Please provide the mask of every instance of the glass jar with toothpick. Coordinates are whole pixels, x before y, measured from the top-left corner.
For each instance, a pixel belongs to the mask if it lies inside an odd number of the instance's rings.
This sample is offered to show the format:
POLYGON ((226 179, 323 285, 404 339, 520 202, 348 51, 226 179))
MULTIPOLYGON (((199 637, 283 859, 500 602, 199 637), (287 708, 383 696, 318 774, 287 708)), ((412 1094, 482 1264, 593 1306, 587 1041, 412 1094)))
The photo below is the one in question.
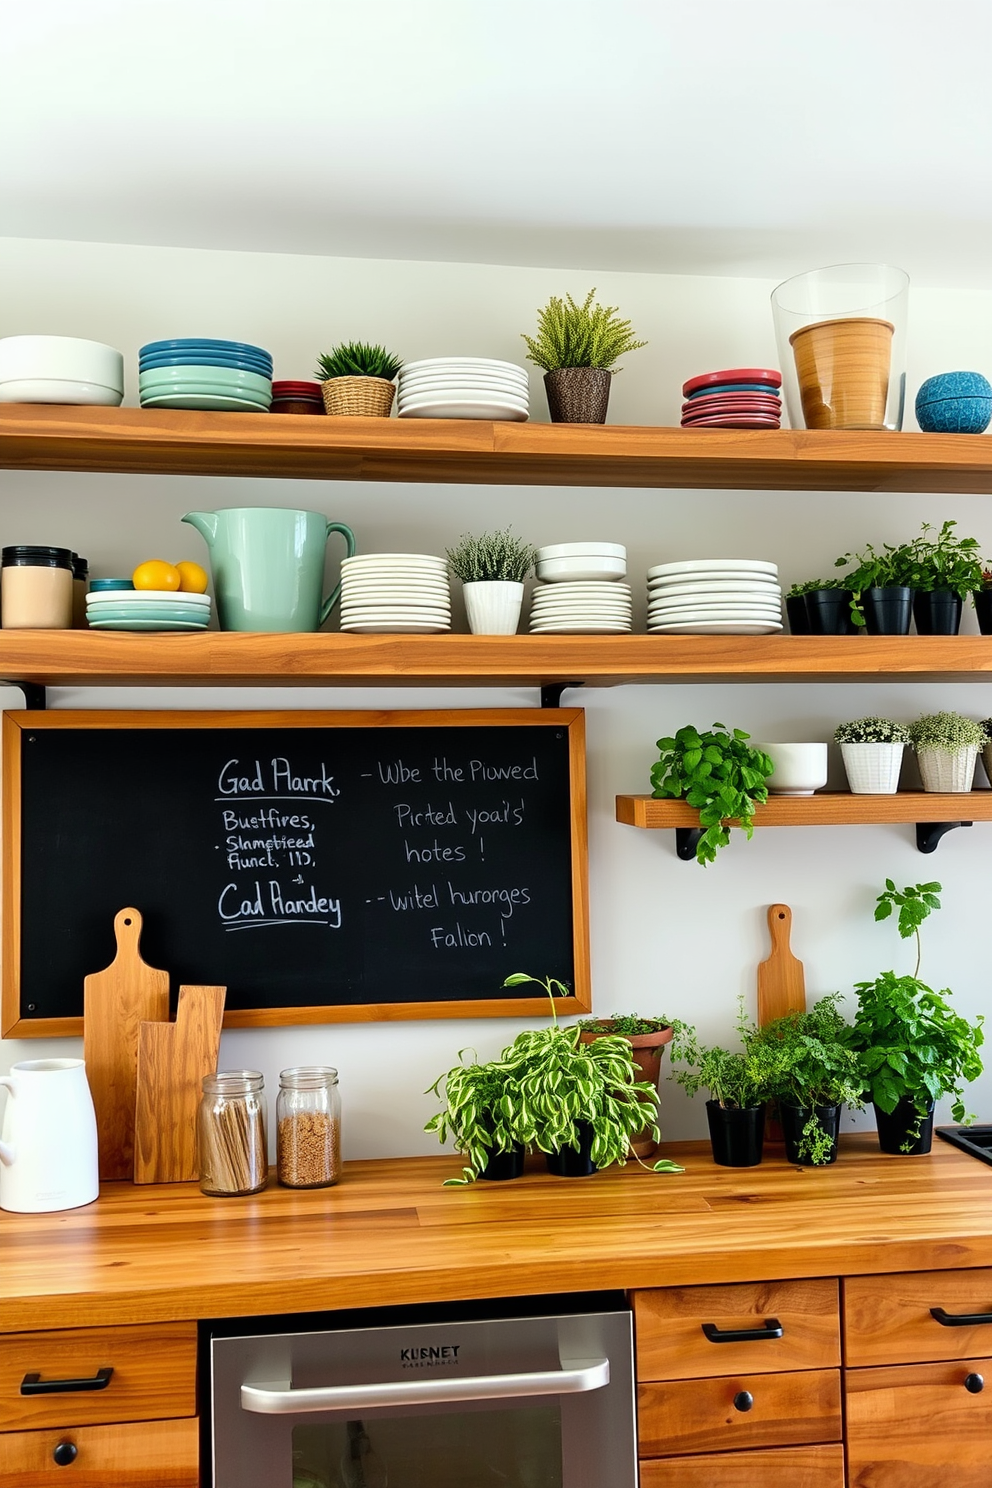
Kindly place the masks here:
POLYGON ((268 1174, 266 1127, 266 1105, 262 1074, 257 1070, 225 1071, 204 1077, 198 1116, 198 1148, 201 1191, 212 1196, 237 1196, 255 1193, 265 1188, 268 1174))

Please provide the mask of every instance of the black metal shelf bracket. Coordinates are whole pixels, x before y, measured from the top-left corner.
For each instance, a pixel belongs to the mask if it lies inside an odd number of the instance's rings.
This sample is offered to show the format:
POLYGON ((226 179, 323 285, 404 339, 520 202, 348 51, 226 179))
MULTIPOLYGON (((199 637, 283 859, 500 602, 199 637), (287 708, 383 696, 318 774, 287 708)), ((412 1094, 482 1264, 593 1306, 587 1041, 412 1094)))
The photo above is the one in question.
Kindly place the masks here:
POLYGON ((698 844, 704 833, 704 828, 676 827, 676 850, 678 858, 684 861, 691 861, 695 859, 698 844))
POLYGON ((45 711, 47 706, 47 692, 45 686, 21 680, 1 680, 0 685, 18 688, 22 691, 25 708, 34 711, 45 711))
POLYGON ((934 853, 940 841, 947 833, 960 827, 970 827, 974 824, 970 821, 953 821, 949 822, 924 822, 916 824, 916 844, 919 851, 925 854, 934 853))
POLYGON ((577 688, 582 686, 584 682, 580 681, 567 681, 542 685, 540 689, 540 705, 542 709, 555 709, 560 707, 562 693, 567 688, 577 688))

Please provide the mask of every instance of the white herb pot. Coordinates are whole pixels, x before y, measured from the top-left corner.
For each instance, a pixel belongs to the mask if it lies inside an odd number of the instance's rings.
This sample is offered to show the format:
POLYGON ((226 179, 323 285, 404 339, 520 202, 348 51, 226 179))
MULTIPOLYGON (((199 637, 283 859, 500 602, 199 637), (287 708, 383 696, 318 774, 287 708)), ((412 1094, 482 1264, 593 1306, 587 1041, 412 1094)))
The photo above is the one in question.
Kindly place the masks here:
POLYGON ((772 758, 774 772, 767 782, 769 794, 802 796, 811 795, 827 783, 827 744, 823 742, 807 743, 755 743, 751 746, 772 758))
POLYGON ((492 580, 463 583, 463 593, 469 626, 472 633, 480 635, 508 635, 516 633, 520 617, 524 592, 524 583, 492 580))
POLYGON ((869 742, 844 742, 840 746, 851 793, 858 794, 897 794, 905 744, 888 742, 873 741, 869 742))
POLYGON ((968 793, 973 789, 975 762, 979 750, 968 745, 952 752, 937 750, 923 750, 918 752, 919 767, 924 791, 942 793, 968 793))

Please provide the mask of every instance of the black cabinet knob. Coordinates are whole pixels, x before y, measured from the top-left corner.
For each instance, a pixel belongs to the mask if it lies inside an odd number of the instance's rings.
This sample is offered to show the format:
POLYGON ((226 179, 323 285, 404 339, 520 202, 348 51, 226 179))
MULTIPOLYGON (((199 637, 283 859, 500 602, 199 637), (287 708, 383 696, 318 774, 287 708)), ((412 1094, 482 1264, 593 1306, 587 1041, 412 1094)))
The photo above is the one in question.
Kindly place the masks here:
POLYGON ((69 1466, 74 1462, 78 1454, 78 1450, 75 1444, 69 1440, 62 1440, 55 1447, 53 1451, 54 1462, 59 1466, 69 1466))
POLYGON ((965 1388, 969 1393, 976 1394, 981 1393, 984 1388, 984 1380, 981 1374, 973 1372, 968 1374, 964 1381, 965 1388))
POLYGON ((754 1402, 753 1395, 748 1391, 740 1391, 734 1396, 733 1401, 734 1408, 740 1412, 747 1412, 752 1409, 754 1402))

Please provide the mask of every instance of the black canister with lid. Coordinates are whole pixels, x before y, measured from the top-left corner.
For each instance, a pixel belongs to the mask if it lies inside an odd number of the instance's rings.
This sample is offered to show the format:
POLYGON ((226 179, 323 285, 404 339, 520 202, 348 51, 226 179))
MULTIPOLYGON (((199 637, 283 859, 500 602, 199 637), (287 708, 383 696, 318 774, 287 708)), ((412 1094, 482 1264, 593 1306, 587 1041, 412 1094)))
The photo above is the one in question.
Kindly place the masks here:
POLYGON ((86 600, 89 578, 88 560, 73 552, 72 557, 73 590, 72 619, 73 628, 86 628, 86 600))
POLYGON ((0 549, 0 623, 4 628, 69 629, 73 622, 73 553, 68 549, 39 545, 13 545, 0 549))

